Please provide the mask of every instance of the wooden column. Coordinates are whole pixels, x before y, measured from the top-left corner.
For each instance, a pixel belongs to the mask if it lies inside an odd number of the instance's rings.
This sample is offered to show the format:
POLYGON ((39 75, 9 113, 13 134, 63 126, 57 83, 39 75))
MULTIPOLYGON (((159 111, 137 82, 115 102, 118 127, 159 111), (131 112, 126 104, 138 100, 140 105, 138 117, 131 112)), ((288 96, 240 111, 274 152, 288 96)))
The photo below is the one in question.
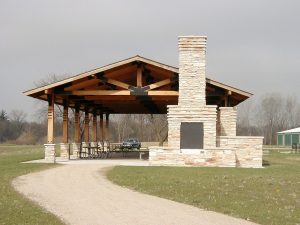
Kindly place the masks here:
POLYGON ((109 143, 109 113, 106 113, 106 124, 105 137, 106 143, 109 143))
POLYGON ((142 87, 142 70, 141 65, 138 65, 137 68, 137 87, 142 87))
POLYGON ((100 112, 100 120, 99 135, 99 142, 102 143, 103 143, 103 124, 104 126, 103 121, 103 112, 100 112))
POLYGON ((55 98, 54 94, 49 94, 47 95, 48 101, 48 126, 47 139, 47 143, 49 144, 53 144, 54 142, 54 98, 55 98))
POLYGON ((89 110, 87 106, 85 109, 85 114, 84 125, 85 123, 84 128, 84 142, 88 143, 89 141, 89 110))
POLYGON ((227 101, 228 107, 231 107, 231 98, 232 92, 230 91, 228 91, 228 100, 227 101))
POLYGON ((62 142, 64 143, 68 143, 68 102, 69 101, 65 100, 63 102, 63 138, 62 142))
POLYGON ((92 140, 93 142, 97 142, 97 114, 95 110, 93 113, 93 123, 92 136, 92 140))
POLYGON ((230 107, 231 105, 231 97, 232 93, 233 92, 230 91, 226 92, 226 93, 224 97, 225 102, 224 103, 225 108, 226 107, 230 107))
POLYGON ((80 118, 79 116, 80 110, 78 105, 76 105, 75 108, 75 122, 74 137, 74 141, 75 143, 79 143, 81 142, 80 131, 80 118))

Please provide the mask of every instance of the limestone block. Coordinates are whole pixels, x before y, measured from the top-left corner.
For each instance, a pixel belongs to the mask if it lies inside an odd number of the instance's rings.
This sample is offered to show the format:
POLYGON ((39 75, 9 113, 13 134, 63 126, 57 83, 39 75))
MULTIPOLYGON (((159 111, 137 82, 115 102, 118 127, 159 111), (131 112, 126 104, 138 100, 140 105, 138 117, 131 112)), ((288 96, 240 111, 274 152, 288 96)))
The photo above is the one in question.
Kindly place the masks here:
POLYGON ((167 151, 160 151, 156 151, 155 154, 151 154, 151 149, 150 152, 151 156, 149 160, 150 165, 171 166, 197 166, 230 167, 236 167, 235 155, 235 151, 227 148, 211 148, 213 149, 201 150, 203 149, 189 150, 179 153, 167 151))
POLYGON ((62 160, 69 160, 70 156, 69 158, 69 144, 67 143, 60 143, 60 155, 62 160))
POLYGON ((178 38, 179 56, 179 105, 186 105, 184 106, 196 105, 201 106, 206 105, 205 95, 206 79, 205 73, 205 69, 206 61, 205 63, 206 45, 206 37, 200 36, 183 36, 178 38))
POLYGON ((78 159, 79 157, 80 147, 80 143, 72 143, 72 149, 73 153, 72 158, 74 159, 78 159))
POLYGON ((97 142, 92 142, 90 143, 91 147, 97 147, 97 142))
POLYGON ((236 108, 232 107, 220 107, 218 112, 217 115, 217 132, 218 136, 236 136, 236 126, 237 116, 237 112, 236 108))
POLYGON ((217 106, 207 106, 195 107, 193 106, 191 107, 171 105, 168 108, 168 146, 176 149, 180 149, 180 127, 182 122, 202 122, 203 124, 204 138, 203 142, 204 148, 209 148, 216 147, 216 116, 217 118, 216 110, 217 106))
POLYGON ((55 148, 55 144, 44 144, 45 156, 45 161, 51 163, 55 163, 56 161, 56 155, 55 148))
POLYGON ((236 158, 237 167, 256 168, 261 168, 262 166, 262 159, 263 153, 262 151, 263 137, 243 136, 219 136, 221 137, 217 137, 217 141, 219 144, 221 148, 226 147, 234 149, 236 158))

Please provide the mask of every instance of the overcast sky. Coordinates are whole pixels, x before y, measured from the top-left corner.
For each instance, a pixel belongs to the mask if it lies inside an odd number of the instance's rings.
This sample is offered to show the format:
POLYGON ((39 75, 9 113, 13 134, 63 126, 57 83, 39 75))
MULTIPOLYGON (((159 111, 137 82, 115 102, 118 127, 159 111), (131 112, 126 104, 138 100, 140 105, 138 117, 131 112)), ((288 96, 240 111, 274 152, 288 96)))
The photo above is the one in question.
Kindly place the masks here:
POLYGON ((300 95, 300 0, 223 0, 191 1, 187 0, 177 1, 140 0, 120 1, 109 0, 105 1, 97 0, 25 0, 0 0, 0 110, 4 109, 9 112, 13 109, 22 109, 30 115, 35 106, 34 101, 29 97, 24 96, 21 92, 33 87, 35 82, 51 74, 61 75, 66 74, 72 75, 130 57, 138 54, 151 59, 174 66, 178 66, 178 58, 177 37, 181 35, 204 35, 208 36, 207 51, 207 76, 211 78, 253 93, 258 96, 268 92, 279 92, 286 95, 300 95))

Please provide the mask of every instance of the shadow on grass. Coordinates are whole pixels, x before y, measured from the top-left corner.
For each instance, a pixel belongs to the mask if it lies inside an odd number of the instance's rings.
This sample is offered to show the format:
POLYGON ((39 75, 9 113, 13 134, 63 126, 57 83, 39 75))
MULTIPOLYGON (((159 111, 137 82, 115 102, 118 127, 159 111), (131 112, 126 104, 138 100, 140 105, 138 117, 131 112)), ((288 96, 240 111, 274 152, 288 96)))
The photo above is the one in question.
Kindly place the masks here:
POLYGON ((263 167, 270 166, 270 164, 268 160, 263 159, 262 165, 263 167))

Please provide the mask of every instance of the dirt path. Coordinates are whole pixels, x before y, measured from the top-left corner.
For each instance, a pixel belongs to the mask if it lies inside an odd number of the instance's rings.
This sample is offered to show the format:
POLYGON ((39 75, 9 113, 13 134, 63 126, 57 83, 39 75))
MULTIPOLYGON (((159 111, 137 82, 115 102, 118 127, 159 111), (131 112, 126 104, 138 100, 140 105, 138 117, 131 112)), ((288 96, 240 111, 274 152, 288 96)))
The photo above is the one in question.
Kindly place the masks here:
POLYGON ((238 225, 249 225, 254 223, 234 218, 210 211, 206 211, 190 206, 159 198, 135 192, 113 184, 105 178, 105 170, 114 163, 105 163, 105 165, 98 163, 96 164, 70 164, 47 170, 22 176, 14 180, 13 184, 15 188, 26 196, 62 219, 66 224, 79 225, 165 225, 238 225))

